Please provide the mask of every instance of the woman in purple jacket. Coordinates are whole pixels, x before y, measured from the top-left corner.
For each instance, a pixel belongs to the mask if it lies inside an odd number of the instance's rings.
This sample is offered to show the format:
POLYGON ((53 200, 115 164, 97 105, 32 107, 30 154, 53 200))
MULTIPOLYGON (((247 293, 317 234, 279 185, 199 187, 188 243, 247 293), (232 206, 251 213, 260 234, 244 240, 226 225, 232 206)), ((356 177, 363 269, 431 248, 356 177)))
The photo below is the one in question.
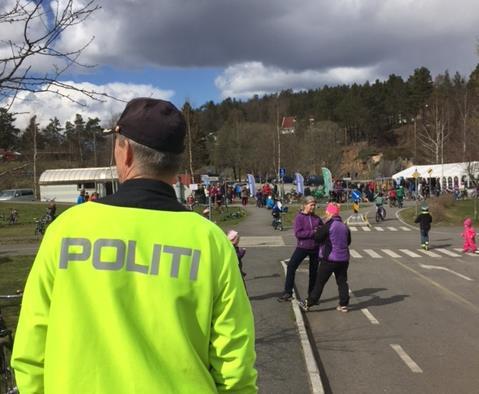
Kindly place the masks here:
POLYGON ((347 274, 349 263, 349 246, 351 242, 351 236, 349 228, 341 221, 339 204, 329 203, 326 209, 327 218, 324 225, 319 230, 316 235, 316 240, 320 243, 319 252, 320 264, 314 288, 309 293, 308 299, 302 301, 298 304, 304 311, 308 311, 311 306, 318 305, 324 286, 334 272, 339 293, 339 304, 336 309, 341 312, 348 312, 349 298, 349 287, 347 281, 347 274))
POLYGON ((309 280, 308 293, 312 291, 316 277, 319 259, 318 256, 318 249, 319 245, 314 238, 316 230, 323 224, 321 218, 315 215, 314 211, 316 206, 316 202, 315 198, 311 196, 305 197, 303 207, 296 217, 294 223, 294 232, 297 239, 297 245, 288 263, 284 292, 278 299, 279 302, 290 301, 292 298, 296 270, 304 259, 309 255, 309 280))

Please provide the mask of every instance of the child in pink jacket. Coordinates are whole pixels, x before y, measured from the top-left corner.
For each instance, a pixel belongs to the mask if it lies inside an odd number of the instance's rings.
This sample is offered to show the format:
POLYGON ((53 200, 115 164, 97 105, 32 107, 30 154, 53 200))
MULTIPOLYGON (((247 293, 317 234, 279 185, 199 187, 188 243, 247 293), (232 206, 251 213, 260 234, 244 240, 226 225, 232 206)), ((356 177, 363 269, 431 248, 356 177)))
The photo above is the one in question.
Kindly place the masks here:
POLYGON ((462 234, 461 234, 464 240, 463 249, 463 250, 466 254, 466 252, 476 253, 477 249, 475 241, 476 232, 472 226, 472 221, 470 218, 466 218, 464 222, 464 230, 462 234))

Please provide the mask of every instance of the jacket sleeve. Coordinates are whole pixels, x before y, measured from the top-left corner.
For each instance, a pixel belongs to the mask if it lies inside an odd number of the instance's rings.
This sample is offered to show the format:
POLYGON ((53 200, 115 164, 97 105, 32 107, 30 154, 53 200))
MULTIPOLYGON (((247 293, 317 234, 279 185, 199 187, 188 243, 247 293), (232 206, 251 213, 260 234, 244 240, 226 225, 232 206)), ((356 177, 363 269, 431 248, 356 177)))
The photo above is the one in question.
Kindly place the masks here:
POLYGON ((301 214, 298 214, 295 219, 294 226, 295 237, 300 240, 303 239, 310 239, 315 236, 314 235, 314 230, 310 228, 305 228, 303 225, 303 221, 301 217, 301 214))
POLYGON ((22 306, 16 333, 12 358, 12 365, 15 371, 18 390, 23 394, 44 393, 44 368, 45 346, 47 334, 51 295, 54 281, 54 274, 53 270, 54 262, 51 251, 55 248, 50 239, 48 229, 28 277, 23 297, 22 306))
POLYGON ((256 356, 255 352, 254 325, 252 310, 240 273, 233 247, 230 246, 222 250, 224 263, 217 279, 217 289, 213 307, 212 326, 209 355, 210 354, 211 373, 216 384, 219 393, 230 392, 245 394, 257 393, 256 383, 257 373, 254 367, 256 356))
POLYGON ((327 223, 323 225, 317 229, 315 235, 314 234, 315 241, 321 244, 325 242, 327 239, 329 235, 329 231, 330 223, 332 222, 327 222, 327 223))
POLYGON ((416 217, 415 222, 416 223, 420 223, 421 219, 420 221, 420 215, 416 217))

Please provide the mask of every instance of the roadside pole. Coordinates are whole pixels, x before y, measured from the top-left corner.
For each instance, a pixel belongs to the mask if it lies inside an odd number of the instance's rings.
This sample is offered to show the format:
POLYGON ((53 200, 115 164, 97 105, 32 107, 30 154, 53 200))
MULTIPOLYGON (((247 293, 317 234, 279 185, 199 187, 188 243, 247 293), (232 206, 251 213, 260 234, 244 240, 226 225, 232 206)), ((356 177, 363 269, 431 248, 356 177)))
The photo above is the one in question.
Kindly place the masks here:
POLYGON ((350 177, 344 177, 343 180, 346 181, 346 208, 349 209, 349 182, 353 179, 350 177))
POLYGON ((418 196, 419 198, 418 189, 418 179, 420 175, 420 174, 416 169, 412 175, 415 179, 415 196, 416 196, 415 201, 416 217, 418 214, 418 196))

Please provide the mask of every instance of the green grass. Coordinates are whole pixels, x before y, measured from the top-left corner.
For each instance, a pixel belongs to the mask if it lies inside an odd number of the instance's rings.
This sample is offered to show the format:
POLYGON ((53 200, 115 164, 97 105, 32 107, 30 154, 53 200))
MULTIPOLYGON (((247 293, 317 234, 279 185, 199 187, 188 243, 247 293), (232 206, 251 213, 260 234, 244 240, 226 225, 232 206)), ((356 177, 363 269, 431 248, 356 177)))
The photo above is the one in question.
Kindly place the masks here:
MULTIPOLYGON (((27 277, 34 259, 34 256, 13 256, 9 257, 0 257, 0 294, 15 294, 17 290, 22 290, 24 289, 27 277)), ((0 305, 2 313, 8 327, 13 330, 17 324, 20 307, 20 301, 16 300, 8 301, 0 300, 0 305)))
MULTIPOLYGON (((240 207, 233 207, 229 206, 227 207, 223 206, 220 208, 212 207, 212 211, 211 220, 224 230, 229 227, 237 224, 243 220, 247 215, 247 211, 240 207)), ((194 209, 197 213, 202 214, 203 210, 209 207, 206 205, 197 205, 194 209)))
MULTIPOLYGON (((474 200, 467 200, 455 201, 449 196, 444 196, 436 199, 431 199, 427 201, 430 213, 433 219, 433 226, 463 226, 464 219, 468 217, 472 219, 474 218, 474 200)), ((404 210, 400 213, 401 218, 406 222, 410 224, 415 225, 414 221, 416 217, 416 207, 411 207, 404 210)), ((421 203, 418 203, 418 213, 420 213, 421 203)), ((479 221, 475 219, 474 224, 478 225, 479 221)), ((479 201, 476 201, 478 210, 479 208, 479 201)))
MULTIPOLYGON (((45 215, 48 203, 40 203, 0 202, 0 242, 1 244, 18 242, 19 238, 22 242, 27 241, 35 241, 35 219, 45 215), (18 213, 17 224, 8 224, 8 219, 12 208, 16 209, 18 213)), ((71 205, 57 204, 57 215, 67 209, 71 205)))

